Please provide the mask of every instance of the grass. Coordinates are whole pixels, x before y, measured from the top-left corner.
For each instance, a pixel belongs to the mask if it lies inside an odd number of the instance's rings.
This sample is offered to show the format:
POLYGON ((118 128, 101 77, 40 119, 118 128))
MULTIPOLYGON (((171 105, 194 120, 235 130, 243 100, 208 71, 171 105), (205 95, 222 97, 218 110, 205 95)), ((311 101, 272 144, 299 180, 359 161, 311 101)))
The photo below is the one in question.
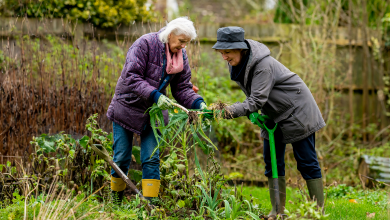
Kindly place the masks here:
MULTIPOLYGON (((382 206, 390 201, 385 190, 369 190, 365 191, 365 196, 356 197, 357 204, 350 202, 348 197, 354 195, 353 193, 343 197, 327 199, 326 204, 326 214, 329 214, 329 220, 337 220, 341 219, 346 220, 369 219, 378 220, 383 220, 390 219, 389 210, 382 206), (367 213, 375 213, 375 217, 371 218, 366 217, 367 213), (381 201, 376 201, 379 197, 381 201)), ((86 219, 106 219, 138 219, 147 213, 142 213, 144 210, 134 209, 137 205, 137 200, 133 199, 121 207, 98 202, 94 197, 81 204, 79 208, 75 212, 75 219, 78 219, 87 213, 91 213, 86 219)), ((258 199, 262 209, 268 213, 271 209, 268 188, 250 187, 243 187, 242 195, 250 201, 250 195, 258 199)), ((17 219, 23 219, 24 209, 24 198, 18 197, 13 204, 6 207, 0 208, 0 220, 17 219)), ((297 188, 287 187, 287 198, 286 209, 293 212, 299 208, 299 201, 302 200, 302 195, 297 188)), ((28 219, 33 219, 33 212, 34 206, 42 205, 38 199, 28 201, 28 219)), ((83 196, 77 199, 78 202, 83 196)), ((354 191, 360 193, 355 188, 354 191)))
MULTIPOLYGON (((353 203, 349 201, 349 198, 345 197, 327 199, 325 209, 326 214, 329 214, 329 219, 334 220, 342 219, 345 220, 370 219, 374 219, 381 220, 390 219, 389 209, 383 208, 383 204, 382 206, 377 203, 382 202, 386 202, 386 201, 373 201, 371 194, 376 194, 381 195, 382 200, 386 197, 386 191, 382 190, 370 191, 366 191, 368 195, 356 199, 357 203, 353 203), (366 218, 367 213, 375 213, 375 218, 366 218)), ((262 208, 263 208, 268 212, 272 209, 270 201, 268 188, 250 187, 244 187, 242 192, 243 196, 249 199, 251 195, 261 201, 262 208)), ((292 211, 296 210, 299 206, 299 204, 297 201, 302 199, 302 196, 298 189, 296 188, 287 187, 286 209, 292 211)), ((387 203, 390 202, 389 198, 387 197, 387 203)))
POLYGON ((375 217, 371 219, 390 219, 390 217, 385 209, 374 205, 369 202, 363 200, 357 204, 349 202, 349 199, 329 199, 326 204, 326 212, 330 214, 330 219, 366 219, 366 213, 375 213, 375 217))
MULTIPOLYGON (((44 202, 45 199, 42 194, 38 199, 30 198, 27 205, 27 219, 32 219, 36 220, 45 219, 51 219, 50 216, 58 215, 52 219, 58 220, 67 219, 82 220, 106 219, 119 220, 124 219, 128 220, 135 219, 140 219, 147 214, 145 210, 135 207, 139 205, 140 199, 134 199, 121 206, 114 205, 108 201, 102 202, 98 202, 98 196, 92 196, 83 202, 85 196, 82 194, 75 196, 71 196, 69 200, 63 200, 56 198, 49 202, 44 202), (65 204, 65 207, 59 207, 58 204, 62 202, 65 204), (45 212, 45 207, 53 209, 51 211, 45 212), (69 210, 72 215, 66 216, 66 215, 69 210), (37 217, 41 214, 40 218, 37 217), (71 202, 75 200, 75 203, 71 202)), ((0 220, 17 220, 24 219, 25 208, 24 203, 24 197, 17 196, 13 204, 3 207, 0 200, 0 220)))

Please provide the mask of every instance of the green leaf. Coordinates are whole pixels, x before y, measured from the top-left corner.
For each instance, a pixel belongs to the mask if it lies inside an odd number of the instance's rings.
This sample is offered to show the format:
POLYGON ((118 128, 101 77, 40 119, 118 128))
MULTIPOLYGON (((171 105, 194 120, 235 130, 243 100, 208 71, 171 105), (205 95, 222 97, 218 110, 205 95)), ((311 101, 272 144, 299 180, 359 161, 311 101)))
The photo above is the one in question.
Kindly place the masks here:
POLYGON ((75 149, 74 151, 73 149, 69 151, 69 154, 70 158, 74 159, 72 158, 74 158, 75 149))
POLYGON ((213 201, 214 203, 217 202, 217 198, 219 193, 220 188, 216 188, 218 189, 214 192, 214 196, 213 201))
POLYGON ((87 145, 89 141, 89 137, 87 136, 83 136, 79 141, 79 143, 82 147, 86 149, 87 147, 87 145))
POLYGON ((45 139, 41 140, 40 142, 38 142, 40 147, 43 149, 45 153, 55 152, 53 151, 55 151, 54 146, 55 146, 55 142, 53 141, 48 141, 45 139))
POLYGON ((200 166, 200 164, 196 153, 196 149, 194 146, 194 153, 195 159, 195 163, 199 173, 200 173, 201 176, 204 182, 205 181, 206 183, 206 179, 200 166))
POLYGON ((113 141, 113 134, 114 133, 110 132, 107 137, 107 139, 109 139, 112 143, 113 141))
POLYGON ((131 169, 129 170, 129 174, 128 174, 130 179, 135 180, 133 181, 138 182, 142 180, 142 171, 131 169))
POLYGON ((190 128, 192 132, 192 134, 195 140, 199 145, 202 149, 204 151, 207 149, 205 145, 203 143, 199 138, 193 125, 191 124, 190 123, 190 128))
POLYGON ((186 120, 182 121, 182 122, 179 127, 177 131, 176 132, 176 133, 172 139, 171 138, 172 141, 176 139, 176 137, 180 134, 184 127, 187 123, 187 120, 186 120))
POLYGON ((215 150, 219 150, 218 149, 214 144, 204 132, 203 129, 199 129, 199 134, 209 143, 213 146, 215 150))
POLYGON ((180 208, 184 208, 185 206, 185 202, 182 200, 178 200, 178 201, 176 205, 180 208))
POLYGON ((140 158, 141 152, 141 148, 138 146, 133 146, 132 153, 134 156, 136 160, 137 165, 138 164, 141 164, 141 160, 140 158))
POLYGON ((225 206, 225 218, 230 218, 231 216, 231 210, 232 212, 229 202, 226 200, 224 200, 225 206))

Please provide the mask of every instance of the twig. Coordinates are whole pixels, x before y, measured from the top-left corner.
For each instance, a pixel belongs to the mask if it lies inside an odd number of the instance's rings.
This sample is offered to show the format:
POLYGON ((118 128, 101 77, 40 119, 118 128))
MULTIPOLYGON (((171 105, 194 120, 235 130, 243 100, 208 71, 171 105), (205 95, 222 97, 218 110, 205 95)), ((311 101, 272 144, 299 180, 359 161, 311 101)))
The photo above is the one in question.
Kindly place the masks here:
POLYGON ((343 159, 329 167, 328 170, 332 169, 341 163, 351 158, 347 157, 343 159))
MULTIPOLYGON (((85 199, 78 203, 74 209, 75 210, 84 202, 90 198, 92 196, 98 192, 106 186, 105 183, 101 188, 96 191, 86 198, 85 199)), ((72 212, 68 212, 65 216, 64 219, 67 219, 68 217, 71 213, 72 212)))
POLYGON ((387 186, 390 186, 390 185, 383 182, 377 180, 373 178, 360 174, 359 175, 368 179, 373 180, 379 183, 383 184, 387 186))
POLYGON ((377 138, 388 129, 390 128, 390 125, 384 128, 376 134, 376 135, 372 140, 370 144, 373 144, 376 138, 377 138))
POLYGON ((25 207, 24 214, 24 219, 27 219, 27 200, 31 193, 36 190, 39 186, 39 180, 38 178, 38 183, 36 187, 28 193, 25 199, 25 205, 24 209, 25 207))
POLYGON ((70 209, 71 212, 74 219, 76 220, 76 219, 73 209, 70 209))

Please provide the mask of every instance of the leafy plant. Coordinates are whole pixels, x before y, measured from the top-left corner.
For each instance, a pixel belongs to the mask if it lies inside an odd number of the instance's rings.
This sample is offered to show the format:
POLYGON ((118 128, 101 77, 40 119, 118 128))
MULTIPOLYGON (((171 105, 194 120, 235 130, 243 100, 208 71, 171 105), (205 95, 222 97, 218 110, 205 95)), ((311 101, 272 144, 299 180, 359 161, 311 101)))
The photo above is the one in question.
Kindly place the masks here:
POLYGON ((319 220, 325 220, 329 219, 329 214, 324 214, 322 213, 322 209, 317 209, 317 202, 307 201, 300 204, 298 209, 297 209, 293 211, 289 211, 285 208, 285 214, 287 214, 289 219, 293 220, 297 219, 304 220, 314 219, 319 220))
POLYGON ((205 153, 210 152, 210 148, 214 148, 217 149, 213 143, 206 135, 203 130, 202 123, 206 123, 202 120, 202 116, 198 117, 198 112, 194 111, 184 112, 186 111, 175 109, 167 126, 164 122, 164 117, 160 108, 155 103, 149 110, 151 127, 157 140, 159 140, 158 144, 153 153, 160 149, 162 153, 168 146, 176 150, 174 151, 180 152, 182 159, 181 161, 185 163, 186 176, 189 178, 189 170, 187 152, 196 145, 200 147, 205 153), (191 139, 195 142, 192 144, 191 139))
POLYGON ((51 136, 44 134, 39 137, 34 137, 31 143, 34 147, 34 151, 30 156, 31 163, 34 172, 31 176, 37 180, 39 179, 44 183, 48 183, 53 180, 54 176, 58 176, 61 183, 70 188, 75 185, 81 189, 91 193, 101 187, 104 183, 110 179, 110 167, 103 160, 99 159, 91 149, 91 144, 102 144, 112 154, 113 135, 103 131, 97 124, 98 115, 94 113, 87 121, 86 128, 92 134, 89 136, 85 136, 78 140, 73 139, 70 135, 61 133, 51 136))
POLYGON ((146 6, 146 0, 127 1, 127 0, 112 1, 92 0, 74 0, 62 1, 54 0, 56 1, 44 0, 24 0, 20 1, 12 0, 5 0, 3 3, 2 11, 0 11, 0 15, 7 16, 24 16, 25 14, 30 17, 34 17, 39 18, 43 17, 58 18, 64 17, 76 21, 78 20, 86 22, 90 22, 96 26, 103 27, 103 28, 114 27, 121 24, 127 25, 136 20, 139 21, 148 21, 153 20, 153 11, 146 6))
POLYGON ((342 198, 354 192, 354 188, 352 186, 348 186, 345 184, 341 184, 339 185, 334 187, 330 187, 327 191, 327 197, 330 198, 342 198))
MULTIPOLYGON (((230 219, 233 220, 239 217, 240 216, 244 216, 242 215, 247 214, 247 211, 243 210, 242 207, 242 202, 238 201, 233 195, 229 195, 229 200, 224 200, 225 206, 224 214, 226 219, 230 219)), ((246 200, 244 200, 244 201, 250 203, 246 200)), ((249 203, 248 206, 249 207, 250 207, 249 203)))
POLYGON ((207 191, 203 188, 203 186, 198 185, 198 187, 202 190, 203 196, 202 204, 208 205, 205 207, 211 212, 215 211, 215 210, 220 203, 222 201, 219 199, 217 199, 219 194, 220 189, 215 189, 214 194, 214 196, 211 195, 212 190, 210 186, 209 193, 205 192, 207 191))
POLYGON ((331 186, 327 191, 327 197, 330 199, 338 199, 353 200, 358 202, 362 202, 363 201, 371 204, 374 206, 378 206, 384 209, 390 208, 390 206, 388 203, 388 195, 387 195, 381 191, 367 190, 358 189, 351 186, 348 186, 344 184, 342 184, 335 186, 331 186))

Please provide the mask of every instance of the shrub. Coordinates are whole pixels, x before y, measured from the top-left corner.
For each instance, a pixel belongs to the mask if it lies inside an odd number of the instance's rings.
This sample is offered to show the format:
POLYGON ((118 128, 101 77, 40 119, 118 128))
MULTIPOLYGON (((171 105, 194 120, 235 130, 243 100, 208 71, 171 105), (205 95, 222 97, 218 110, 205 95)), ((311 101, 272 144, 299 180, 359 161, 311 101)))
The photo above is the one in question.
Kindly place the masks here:
POLYGON ((19 0, 4 0, 2 4, 0 1, 0 16, 25 16, 39 18, 43 17, 56 18, 64 18, 83 21, 90 22, 96 26, 105 28, 114 27, 120 24, 127 25, 134 21, 152 21, 153 12, 146 5, 146 0, 109 0, 105 1, 101 0, 19 0))

